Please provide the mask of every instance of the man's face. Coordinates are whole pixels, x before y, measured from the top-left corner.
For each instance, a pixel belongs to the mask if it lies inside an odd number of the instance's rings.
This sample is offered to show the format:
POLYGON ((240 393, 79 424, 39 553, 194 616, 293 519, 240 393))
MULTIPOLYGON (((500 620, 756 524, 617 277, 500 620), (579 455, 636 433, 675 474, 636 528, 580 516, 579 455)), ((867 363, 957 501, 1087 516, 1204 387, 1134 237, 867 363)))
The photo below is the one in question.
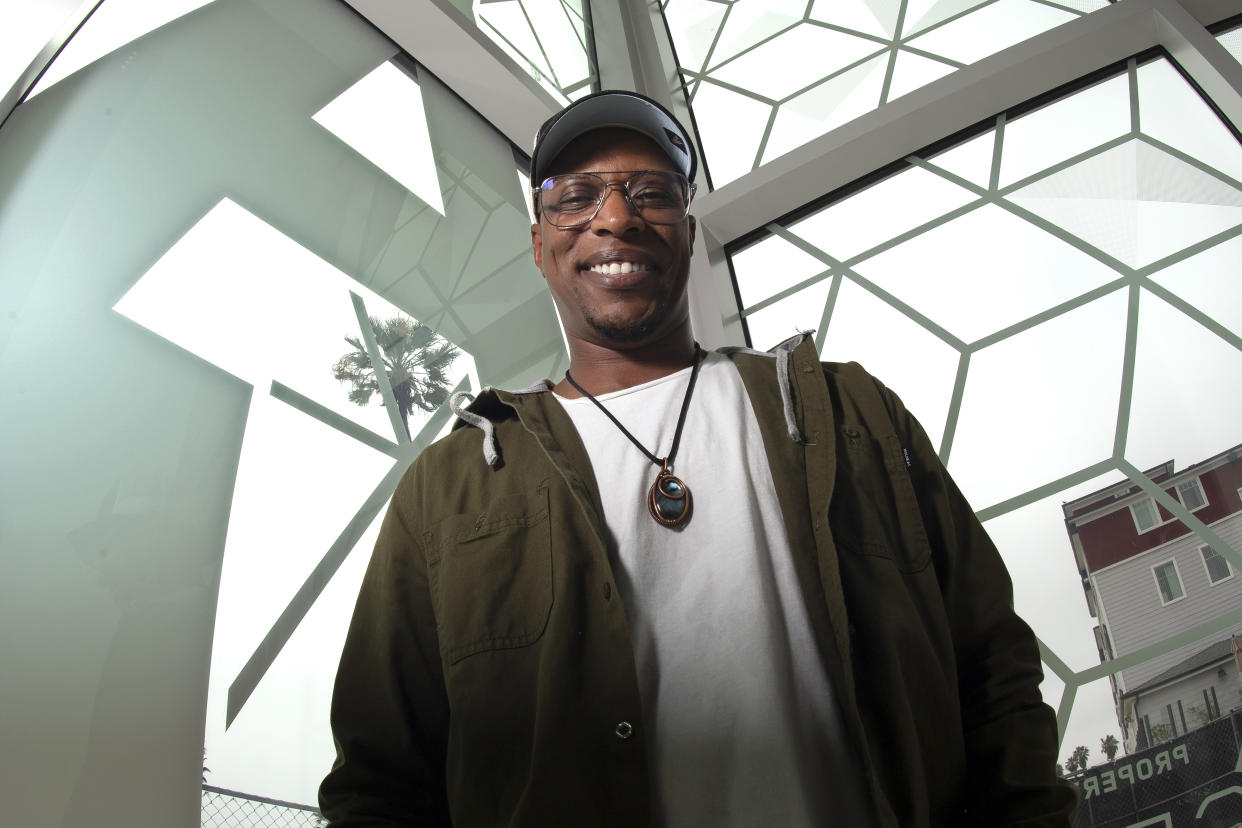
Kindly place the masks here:
MULTIPOLYGON (((568 336, 611 348, 626 348, 655 342, 689 323, 686 289, 695 224, 693 216, 672 225, 649 224, 629 206, 620 188, 610 188, 600 212, 588 224, 570 229, 557 229, 542 216, 531 228, 535 263, 545 276, 568 336), (630 273, 609 274, 607 264, 633 264, 630 273)), ((611 128, 592 131, 570 143, 556 159, 552 173, 593 172, 610 182, 625 182, 629 171, 653 169, 677 170, 668 157, 649 139, 632 130, 611 128)))

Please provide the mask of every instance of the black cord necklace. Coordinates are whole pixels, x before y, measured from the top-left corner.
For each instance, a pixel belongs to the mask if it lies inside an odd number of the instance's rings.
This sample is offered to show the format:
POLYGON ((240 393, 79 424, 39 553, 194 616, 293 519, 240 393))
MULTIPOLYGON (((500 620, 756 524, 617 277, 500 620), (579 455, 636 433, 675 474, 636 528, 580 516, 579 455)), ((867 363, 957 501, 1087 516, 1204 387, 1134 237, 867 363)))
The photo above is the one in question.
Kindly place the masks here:
POLYGON ((570 385, 596 405, 640 451, 661 469, 648 492, 647 505, 652 518, 662 525, 670 528, 680 526, 690 519, 692 510, 691 492, 681 479, 672 474, 671 468, 677 453, 689 405, 701 363, 702 352, 696 341, 694 345, 694 360, 690 378, 679 416, 671 448, 667 457, 662 460, 646 449, 598 400, 575 381, 567 370, 565 376, 570 385))

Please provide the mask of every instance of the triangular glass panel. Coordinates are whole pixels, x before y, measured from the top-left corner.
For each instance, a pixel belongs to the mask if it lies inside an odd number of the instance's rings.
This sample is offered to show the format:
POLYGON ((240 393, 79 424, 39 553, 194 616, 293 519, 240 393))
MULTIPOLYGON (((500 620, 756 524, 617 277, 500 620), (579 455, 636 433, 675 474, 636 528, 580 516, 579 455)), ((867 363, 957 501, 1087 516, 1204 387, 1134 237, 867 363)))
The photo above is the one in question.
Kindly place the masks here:
POLYGON ((1242 181, 1242 146, 1225 125, 1167 59, 1160 59, 1138 68, 1140 132, 1161 141, 1199 161, 1223 172, 1237 181, 1242 181))
POLYGON ((900 4, 898 0, 815 0, 810 16, 811 19, 854 30, 858 32, 888 39, 893 38, 900 4))
POLYGON ((874 109, 878 103, 887 61, 886 53, 824 82, 801 94, 779 105, 773 127, 764 150, 763 164, 837 127, 874 109))
POLYGON ((443 215, 445 209, 420 86, 410 75, 387 60, 355 83, 314 115, 313 119, 369 160, 443 215))
POLYGON ((814 83, 818 80, 878 50, 873 41, 810 24, 801 24, 712 71, 713 78, 748 90, 773 100, 780 100, 814 83), (790 61, 790 55, 811 55, 822 56, 815 60, 790 61))
POLYGON ((669 0, 663 13, 681 66, 695 72, 702 72, 712 44, 728 6, 711 0, 669 0))
POLYGON ((1141 267, 1242 223, 1242 191, 1158 149, 1133 140, 1024 187, 1011 195, 1009 199, 1132 267, 1141 267))
POLYGON ((760 5, 737 3, 731 5, 715 50, 712 54, 710 63, 713 67, 784 29, 790 28, 802 20, 805 7, 805 0, 777 0, 760 5))
POLYGON ((1127 77, 1121 75, 1092 86, 1018 118, 1005 122, 999 184, 1004 187, 1130 132, 1130 103, 1127 77))
POLYGON ((1207 250, 1154 273, 1151 278, 1229 330, 1242 337, 1242 273, 1242 235, 1212 247, 1207 250))
POLYGON ((903 36, 911 37, 942 21, 966 11, 986 4, 987 0, 936 0, 929 5, 925 0, 915 0, 908 4, 907 15, 903 28, 903 36))
POLYGON ((534 30, 538 54, 545 55, 559 84, 563 88, 590 77, 590 61, 584 42, 573 22, 578 19, 562 2, 528 2, 521 4, 534 30))

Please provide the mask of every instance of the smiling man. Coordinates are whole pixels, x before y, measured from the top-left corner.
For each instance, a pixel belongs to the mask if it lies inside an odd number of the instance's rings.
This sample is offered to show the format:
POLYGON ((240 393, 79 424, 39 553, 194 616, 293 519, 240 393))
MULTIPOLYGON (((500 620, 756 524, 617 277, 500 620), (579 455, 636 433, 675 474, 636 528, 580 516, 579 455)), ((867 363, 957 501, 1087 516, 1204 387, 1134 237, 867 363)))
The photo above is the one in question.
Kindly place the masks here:
POLYGON ((1073 788, 1055 780, 1055 719, 1039 697, 1041 670, 1034 636, 1012 611, 1011 586, 999 556, 942 466, 923 431, 892 393, 856 366, 820 362, 808 337, 796 337, 766 354, 735 348, 707 354, 693 341, 686 291, 696 221, 689 214, 697 160, 689 133, 661 106, 632 92, 604 92, 577 101, 542 126, 532 158, 534 256, 562 319, 571 352, 566 377, 519 392, 486 391, 459 413, 455 432, 420 455, 395 493, 364 583, 341 662, 331 711, 339 758, 321 788, 322 812, 339 828, 418 825, 493 826, 1069 826, 1075 803, 1073 788))

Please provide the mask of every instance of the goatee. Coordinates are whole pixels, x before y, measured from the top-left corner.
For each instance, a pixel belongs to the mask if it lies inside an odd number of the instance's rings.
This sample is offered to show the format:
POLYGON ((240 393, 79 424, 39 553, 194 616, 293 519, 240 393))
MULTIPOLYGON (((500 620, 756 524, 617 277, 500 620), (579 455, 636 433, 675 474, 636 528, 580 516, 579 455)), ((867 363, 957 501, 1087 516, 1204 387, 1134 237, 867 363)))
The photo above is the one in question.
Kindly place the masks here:
POLYGON ((653 331, 657 329, 668 315, 668 307, 661 307, 652 318, 627 325, 616 325, 605 322, 595 317, 588 312, 584 314, 584 319, 599 336, 606 341, 622 344, 637 342, 647 338, 653 331))

